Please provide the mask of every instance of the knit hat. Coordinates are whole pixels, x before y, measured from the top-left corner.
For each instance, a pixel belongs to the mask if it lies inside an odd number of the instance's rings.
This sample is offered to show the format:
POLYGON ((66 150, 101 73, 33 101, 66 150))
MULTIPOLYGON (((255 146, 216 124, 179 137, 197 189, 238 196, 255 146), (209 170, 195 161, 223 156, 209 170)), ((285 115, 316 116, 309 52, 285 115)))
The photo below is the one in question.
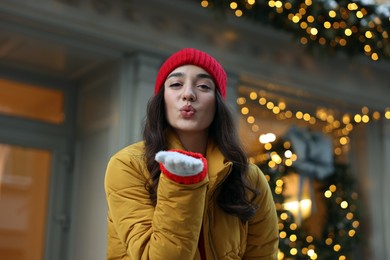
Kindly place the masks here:
POLYGON ((213 57, 206 53, 196 49, 192 48, 185 48, 171 55, 162 65, 159 70, 156 80, 154 93, 157 94, 163 86, 164 82, 168 76, 172 71, 178 67, 185 65, 195 65, 200 67, 210 74, 213 79, 215 84, 221 95, 225 100, 226 96, 226 85, 227 77, 226 73, 223 68, 213 57))

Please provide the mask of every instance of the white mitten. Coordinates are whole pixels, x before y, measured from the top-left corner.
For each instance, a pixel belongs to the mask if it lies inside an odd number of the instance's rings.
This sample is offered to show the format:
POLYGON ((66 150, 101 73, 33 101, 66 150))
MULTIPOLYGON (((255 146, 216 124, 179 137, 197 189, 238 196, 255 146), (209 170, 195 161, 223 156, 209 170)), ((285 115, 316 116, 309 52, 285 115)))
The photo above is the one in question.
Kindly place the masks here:
POLYGON ((155 156, 155 160, 162 164, 168 171, 179 176, 191 176, 199 174, 204 169, 204 165, 202 160, 191 156, 174 151, 159 151, 155 156))

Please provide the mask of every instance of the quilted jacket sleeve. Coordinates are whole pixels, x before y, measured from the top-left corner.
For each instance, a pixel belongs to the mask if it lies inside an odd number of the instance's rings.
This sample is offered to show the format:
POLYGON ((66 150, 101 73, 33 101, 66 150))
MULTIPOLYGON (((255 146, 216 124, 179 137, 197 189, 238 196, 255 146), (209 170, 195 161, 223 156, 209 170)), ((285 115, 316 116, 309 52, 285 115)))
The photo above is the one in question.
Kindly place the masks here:
POLYGON ((249 221, 248 226, 247 249, 245 253, 244 259, 269 260, 274 260, 278 259, 277 257, 279 241, 278 222, 275 206, 271 191, 267 181, 264 175, 258 167, 252 164, 250 166, 250 175, 251 183, 254 183, 260 191, 260 194, 257 198, 256 203, 259 207, 259 208, 255 216, 249 221))
POLYGON ((201 228, 208 178, 193 184, 180 184, 167 178, 164 174, 160 174, 160 180, 157 194, 158 198, 156 208, 151 203, 148 192, 145 188, 145 184, 148 180, 145 166, 139 157, 129 154, 125 149, 111 158, 107 168, 105 180, 105 188, 109 212, 108 219, 108 233, 109 238, 107 250, 107 258, 110 259, 110 255, 117 255, 119 259, 151 259, 155 260, 164 259, 194 259, 198 244, 198 240, 201 228), (122 248, 122 256, 117 253, 122 248), (127 254, 130 258, 122 258, 127 254))

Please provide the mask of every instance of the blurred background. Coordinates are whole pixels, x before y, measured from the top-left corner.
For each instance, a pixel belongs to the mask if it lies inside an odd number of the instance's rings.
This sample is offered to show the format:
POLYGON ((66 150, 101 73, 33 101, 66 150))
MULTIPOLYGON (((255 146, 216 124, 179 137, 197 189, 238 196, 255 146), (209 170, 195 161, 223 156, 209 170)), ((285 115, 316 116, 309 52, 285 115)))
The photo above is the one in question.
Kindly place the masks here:
POLYGON ((111 155, 126 145, 139 140, 147 102, 153 93, 154 81, 160 64, 172 53, 184 47, 193 47, 210 53, 224 66, 228 74, 227 102, 233 113, 248 157, 261 168, 269 181, 278 211, 280 236, 279 259, 390 259, 390 206, 388 202, 390 181, 390 86, 389 1, 344 1, 252 0, 232 1, 170 0, 0 0, 0 260, 88 260, 105 259, 107 209, 103 187, 106 165, 111 155))

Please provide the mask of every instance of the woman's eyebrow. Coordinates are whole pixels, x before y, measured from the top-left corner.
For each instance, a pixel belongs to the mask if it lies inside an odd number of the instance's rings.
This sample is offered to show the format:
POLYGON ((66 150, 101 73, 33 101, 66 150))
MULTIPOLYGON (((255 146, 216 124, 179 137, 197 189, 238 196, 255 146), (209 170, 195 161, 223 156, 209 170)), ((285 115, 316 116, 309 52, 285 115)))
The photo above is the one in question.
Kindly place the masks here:
POLYGON ((172 73, 169 75, 168 75, 167 79, 173 77, 182 77, 184 74, 180 72, 175 72, 177 73, 172 73))
MULTIPOLYGON (((183 77, 184 75, 184 73, 180 72, 175 72, 177 73, 172 73, 169 75, 168 75, 167 79, 173 77, 183 77)), ((204 73, 200 73, 195 76, 198 78, 204 78, 211 79, 212 81, 212 77, 208 74, 204 73)))
POLYGON ((196 76, 199 78, 205 78, 213 80, 212 79, 212 78, 209 74, 201 73, 196 76))

